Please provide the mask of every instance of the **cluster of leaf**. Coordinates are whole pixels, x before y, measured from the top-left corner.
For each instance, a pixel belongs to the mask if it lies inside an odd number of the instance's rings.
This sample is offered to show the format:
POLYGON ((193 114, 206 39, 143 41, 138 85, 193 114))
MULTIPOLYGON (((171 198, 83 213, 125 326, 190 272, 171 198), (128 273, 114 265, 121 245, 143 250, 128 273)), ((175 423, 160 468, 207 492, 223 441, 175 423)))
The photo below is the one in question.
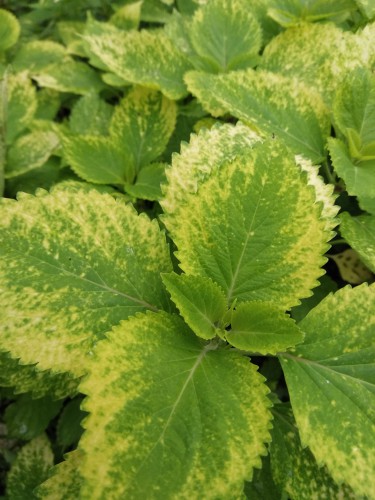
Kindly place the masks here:
POLYGON ((0 205, 0 282, 2 305, 0 348, 0 454, 6 498, 161 499, 308 499, 375 498, 375 284, 375 15, 373 2, 366 0, 129 0, 120 2, 45 0, 33 3, 8 0, 0 11, 0 176, 2 197, 0 205))

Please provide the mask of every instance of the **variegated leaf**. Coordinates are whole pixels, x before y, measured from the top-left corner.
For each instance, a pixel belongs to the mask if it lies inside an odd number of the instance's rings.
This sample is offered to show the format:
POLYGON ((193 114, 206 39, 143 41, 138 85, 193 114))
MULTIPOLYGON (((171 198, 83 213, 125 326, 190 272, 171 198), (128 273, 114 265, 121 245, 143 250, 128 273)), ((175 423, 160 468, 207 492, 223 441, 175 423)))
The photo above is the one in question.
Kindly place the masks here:
POLYGON ((305 333, 305 342, 296 347, 294 354, 285 354, 280 357, 290 395, 293 410, 303 446, 308 445, 319 464, 325 464, 335 481, 348 483, 357 495, 372 497, 375 487, 375 436, 374 432, 375 418, 375 349, 375 315, 368 313, 373 311, 375 306, 375 287, 364 284, 353 289, 346 287, 328 296, 298 324, 305 333))
POLYGON ((108 135, 109 127, 112 116, 113 115, 114 107, 108 104, 95 93, 90 93, 80 98, 73 107, 69 119, 69 127, 73 134, 80 135, 108 135))
POLYGON ((4 9, 0 9, 0 52, 4 51, 15 45, 19 37, 21 29, 19 22, 15 16, 9 11, 4 9))
POLYGON ((195 336, 179 317, 161 312, 138 315, 116 327, 99 349, 90 374, 81 387, 89 396, 83 408, 91 413, 84 423, 86 429, 79 447, 87 454, 79 471, 84 479, 81 492, 82 498, 112 498, 197 499, 238 498, 243 488, 243 480, 251 478, 253 466, 260 465, 260 455, 265 453, 264 443, 269 439, 269 402, 266 396, 268 390, 255 366, 246 358, 215 341, 207 343, 195 336))
POLYGON ((18 72, 24 71, 28 71, 33 75, 41 73, 52 64, 63 64, 68 60, 66 50, 64 46, 51 40, 35 40, 22 44, 16 53, 12 63, 13 69, 18 72))
POLYGON ((362 216, 353 217, 348 213, 343 213, 339 215, 341 221, 340 228, 340 232, 350 245, 360 256, 362 260, 373 273, 375 273, 375 216, 361 215, 362 216))
MULTIPOLYGON (((332 220, 328 223, 316 198, 315 189, 307 184, 305 177, 296 166, 294 155, 279 141, 271 140, 262 144, 258 143, 252 148, 242 148, 242 155, 231 161, 217 161, 215 168, 206 169, 204 147, 203 149, 202 164, 207 172, 201 181, 195 180, 195 194, 185 193, 177 209, 171 204, 162 203, 166 213, 165 222, 178 248, 177 256, 182 270, 188 274, 210 277, 224 290, 229 306, 236 298, 240 301, 255 300, 274 301, 285 309, 297 304, 300 298, 308 296, 322 272, 321 267, 325 260, 323 255, 327 248, 327 242, 331 237, 331 231, 326 228, 332 225, 332 220)), ((179 176, 173 167, 167 176, 172 179, 179 176)), ((195 153, 198 164, 199 153, 195 153)))
POLYGON ((58 372, 70 372, 76 377, 84 374, 86 357, 110 327, 133 313, 147 309, 169 308, 167 293, 163 289, 160 272, 171 272, 170 258, 164 235, 160 231, 156 221, 152 222, 144 215, 138 216, 133 208, 107 194, 101 194, 93 190, 65 189, 55 188, 51 194, 41 193, 36 197, 24 195, 20 201, 5 200, 1 208, 1 279, 2 319, 0 349, 11 353, 12 358, 19 358, 23 364, 38 364, 38 368, 58 372))
POLYGON ((49 477, 36 488, 35 494, 38 499, 46 500, 69 499, 79 498, 82 481, 82 478, 79 472, 79 468, 84 458, 83 453, 79 450, 75 450, 65 456, 65 461, 61 462, 49 470, 49 477))
POLYGON ((294 153, 302 155, 319 164, 325 156, 325 144, 330 128, 330 121, 328 111, 317 93, 308 88, 295 79, 264 71, 245 70, 223 75, 209 75, 202 72, 190 72, 184 77, 189 89, 214 116, 222 115, 228 112, 237 118, 241 119, 263 135, 280 137, 290 146, 294 153))
POLYGON ((317 0, 283 0, 278 2, 270 2, 271 6, 268 11, 269 16, 284 27, 298 26, 303 21, 309 22, 328 21, 332 21, 340 24, 350 17, 352 11, 356 10, 356 6, 353 0, 325 0, 324 2, 317 0))

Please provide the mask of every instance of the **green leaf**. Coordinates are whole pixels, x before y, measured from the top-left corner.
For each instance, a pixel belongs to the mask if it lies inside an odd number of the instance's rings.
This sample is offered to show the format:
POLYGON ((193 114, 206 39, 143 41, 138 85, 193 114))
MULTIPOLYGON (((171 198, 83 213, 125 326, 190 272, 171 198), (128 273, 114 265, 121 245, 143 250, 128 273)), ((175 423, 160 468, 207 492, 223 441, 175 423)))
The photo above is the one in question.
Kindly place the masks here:
POLYGON ((51 64, 65 64, 67 55, 65 47, 58 43, 48 40, 34 40, 27 43, 22 44, 16 54, 12 62, 13 69, 17 72, 28 71, 33 75, 45 71, 51 64))
POLYGON ((351 0, 326 0, 323 2, 320 0, 284 0, 275 2, 275 7, 269 8, 268 15, 282 26, 285 27, 298 26, 302 21, 313 22, 325 20, 330 20, 337 23, 345 21, 350 15, 353 10, 356 10, 356 4, 351 0))
POLYGON ((195 12, 189 32, 192 44, 203 64, 203 70, 218 72, 225 72, 255 66, 261 45, 261 29, 259 23, 250 10, 246 0, 212 0, 195 12))
POLYGON ((325 156, 325 146, 326 138, 329 134, 330 124, 328 111, 318 95, 296 80, 263 71, 250 70, 238 71, 225 75, 209 75, 202 72, 189 72, 185 77, 189 90, 202 102, 203 106, 215 116, 223 115, 227 112, 249 124, 262 134, 266 136, 276 135, 284 140, 296 154, 300 154, 319 164, 325 156))
POLYGON ((4 91, 0 95, 1 102, 0 108, 5 109, 6 129, 6 144, 11 144, 14 140, 25 128, 29 126, 33 118, 37 108, 37 101, 35 88, 32 83, 26 71, 18 74, 5 77, 6 78, 4 91))
POLYGON ((52 131, 34 131, 20 137, 9 147, 7 154, 5 174, 6 179, 12 178, 38 168, 45 164, 49 158, 60 144, 57 134, 52 131))
POLYGON ((133 166, 129 161, 125 151, 110 137, 94 135, 81 135, 65 134, 61 137, 63 148, 63 153, 67 162, 77 175, 89 182, 101 184, 117 184, 121 186, 125 183, 133 181, 135 174, 133 166))
POLYGON ((163 281, 174 302, 178 308, 185 321, 195 334, 204 339, 211 339, 216 336, 218 332, 218 328, 225 326, 220 324, 220 322, 227 310, 226 298, 219 286, 210 279, 197 276, 179 275, 173 273, 162 275, 163 281))
POLYGON ((52 374, 47 371, 40 371, 33 365, 25 365, 19 364, 17 359, 13 359, 5 353, 0 352, 0 383, 1 387, 11 387, 15 395, 16 394, 29 392, 33 398, 40 398, 48 395, 56 399, 61 399, 69 396, 73 396, 77 393, 78 380, 73 378, 66 373, 62 374, 52 374))
POLYGON ((80 98, 73 107, 69 119, 69 126, 72 134, 83 135, 108 135, 108 130, 113 111, 113 107, 100 98, 98 94, 94 93, 90 93, 80 98))
MULTIPOLYGON (((280 141, 271 140, 261 144, 257 142, 252 150, 249 146, 242 148, 242 155, 226 161, 219 157, 215 171, 211 166, 211 175, 205 161, 205 149, 209 143, 203 147, 201 169, 206 172, 207 179, 198 180, 193 176, 194 193, 180 192, 179 207, 169 203, 161 203, 167 215, 164 221, 178 249, 177 256, 181 263, 180 267, 187 274, 211 278, 225 291, 228 306, 237 298, 240 302, 255 300, 275 302, 285 310, 299 303, 299 299, 308 296, 322 272, 321 267, 325 260, 323 256, 327 248, 326 242, 330 239, 333 220, 330 214, 337 209, 322 211, 321 203, 317 204, 315 189, 307 184, 306 176, 296 167, 295 157, 280 141)), ((178 160, 166 177, 173 179, 178 173, 172 171, 180 165, 178 160)), ((190 148, 198 163, 199 153, 193 143, 190 148)), ((212 129, 213 138, 217 137, 217 131, 212 129)), ((184 153, 189 158, 189 147, 184 153)))
POLYGON ((90 50, 111 71, 125 80, 130 82, 159 90, 170 99, 179 99, 186 96, 188 92, 183 81, 183 74, 191 68, 191 64, 174 46, 171 40, 160 30, 154 31, 144 30, 140 32, 133 31, 108 34, 85 36, 90 50))
POLYGON ((259 353, 264 355, 277 353, 285 350, 303 341, 303 333, 298 327, 293 320, 276 306, 270 303, 263 302, 246 302, 239 305, 234 311, 232 316, 231 329, 225 336, 226 340, 235 347, 247 351, 259 353))
POLYGON ((138 29, 140 21, 141 11, 143 0, 130 3, 124 5, 116 8, 115 12, 110 19, 110 23, 114 24, 117 28, 125 30, 138 29))
POLYGON ((11 500, 34 500, 36 497, 32 491, 47 478, 48 471, 53 464, 53 455, 50 443, 48 439, 45 435, 41 435, 25 445, 18 454, 8 474, 7 481, 7 497, 11 500))
POLYGON ((352 161, 347 147, 340 139, 332 138, 328 138, 328 147, 333 166, 338 176, 344 180, 347 190, 350 195, 357 196, 360 206, 371 213, 375 213, 375 195, 374 191, 375 173, 375 160, 367 161, 356 163, 352 161))
POLYGON ((272 435, 270 450, 272 475, 277 485, 292 499, 328 499, 332 500, 351 499, 355 500, 357 498, 349 487, 344 484, 339 486, 331 478, 326 467, 319 467, 310 449, 302 447, 297 428, 289 405, 276 404, 272 412, 274 416, 272 435))
POLYGON ((341 235, 345 238, 350 245, 360 256, 364 264, 375 274, 375 216, 370 216, 364 215, 353 217, 346 213, 342 213, 340 216, 341 223, 340 228, 341 235))
POLYGON ((56 23, 57 31, 60 38, 66 47, 69 54, 76 55, 80 57, 87 57, 86 51, 84 49, 84 42, 82 38, 82 34, 85 29, 85 23, 78 21, 60 21, 56 23))
POLYGON ((138 172, 142 167, 147 165, 160 156, 166 147, 175 127, 176 117, 176 104, 156 91, 140 87, 134 87, 115 109, 110 127, 110 134, 116 142, 122 148, 133 171, 138 172))
POLYGON ((292 309, 291 314, 292 317, 297 323, 303 319, 312 308, 319 304, 319 303, 328 293, 336 291, 338 287, 335 281, 326 274, 319 279, 319 286, 314 289, 312 296, 302 300, 300 304, 292 309))
POLYGON ((0 9, 0 52, 4 51, 15 45, 19 37, 20 33, 20 25, 16 17, 10 12, 4 9, 0 9))
POLYGON ((361 66, 370 67, 374 52, 369 47, 369 40, 359 32, 355 34, 349 31, 344 31, 332 23, 302 23, 292 29, 286 30, 272 40, 265 49, 260 64, 261 68, 294 78, 307 84, 308 88, 317 90, 322 96, 327 104, 331 104, 339 86, 350 70, 361 66))
POLYGON ((215 342, 207 343, 196 337, 178 316, 150 313, 131 318, 116 328, 102 344, 89 376, 81 388, 89 397, 83 407, 91 413, 85 422, 86 429, 79 446, 87 454, 80 471, 84 479, 81 495, 86 498, 238 498, 242 492, 244 479, 251 479, 252 467, 260 465, 260 455, 265 453, 264 443, 269 439, 269 402, 266 396, 268 390, 261 377, 248 359, 215 342))
POLYGON ((125 189, 127 193, 134 197, 153 201, 158 200, 162 197, 161 187, 166 181, 165 171, 166 167, 166 163, 153 163, 141 169, 137 176, 135 184, 129 184, 125 183, 125 189))
POLYGON ((325 463, 335 482, 345 481, 351 486, 356 494, 371 497, 375 488, 375 436, 373 431, 375 419, 375 389, 374 315, 368 315, 375 308, 375 287, 365 284, 353 289, 346 287, 327 297, 298 324, 305 333, 305 342, 297 347, 294 354, 285 354, 280 357, 287 383, 293 410, 303 446, 309 446, 319 465, 325 463))
POLYGON ((282 495, 278 488, 275 484, 272 477, 270 466, 270 460, 269 455, 266 457, 262 457, 262 464, 261 469, 255 469, 252 482, 245 482, 244 491, 245 498, 252 500, 282 500, 282 495))
POLYGON ((52 89, 39 89, 37 93, 37 109, 34 118, 37 120, 49 120, 51 121, 55 119, 56 115, 60 108, 61 104, 60 93, 52 89))
POLYGON ((31 440, 44 432, 51 420, 57 415, 60 410, 62 405, 62 401, 57 401, 53 400, 49 397, 45 397, 40 399, 33 399, 27 394, 21 396, 13 403, 6 408, 4 415, 4 420, 6 424, 9 437, 24 440, 31 440))
POLYGON ((371 144, 374 150, 372 155, 375 155, 374 140, 375 142, 375 79, 370 70, 363 68, 358 68, 349 74, 340 87, 335 97, 334 104, 334 117, 335 123, 343 135, 347 137, 349 141, 349 146, 354 140, 357 151, 356 155, 350 155, 354 158, 360 160, 371 159, 362 157, 365 147, 371 144))
POLYGON ((47 67, 38 74, 33 75, 33 79, 37 82, 39 86, 54 89, 60 92, 65 92, 84 95, 94 92, 99 92, 105 87, 98 73, 87 64, 72 59, 64 61, 64 63, 53 64, 47 67))
POLYGON ((169 301, 161 281, 160 272, 172 271, 168 247, 156 221, 151 222, 145 215, 138 216, 132 207, 108 194, 101 194, 94 190, 61 188, 57 187, 49 194, 41 192, 37 197, 24 195, 20 201, 4 200, 1 210, 1 287, 2 317, 0 349, 11 353, 13 358, 19 358, 23 364, 38 364, 38 369, 56 372, 70 372, 77 378, 85 372, 86 355, 91 353, 97 341, 115 324, 138 311, 149 309, 169 308, 169 301))
POLYGON ((375 17, 375 6, 372 0, 355 0, 360 10, 367 18, 371 20, 375 17))
POLYGON ((83 411, 80 408, 82 401, 82 397, 76 397, 76 398, 68 402, 61 413, 57 425, 56 431, 58 444, 65 449, 77 443, 82 435, 83 429, 81 423, 83 419, 87 414, 83 411))
POLYGON ((78 450, 74 450, 74 451, 65 455, 66 460, 58 464, 49 470, 48 479, 47 479, 39 485, 35 491, 36 498, 45 500, 68 499, 80 498, 80 491, 82 482, 82 478, 79 472, 79 468, 84 458, 83 454, 78 450))

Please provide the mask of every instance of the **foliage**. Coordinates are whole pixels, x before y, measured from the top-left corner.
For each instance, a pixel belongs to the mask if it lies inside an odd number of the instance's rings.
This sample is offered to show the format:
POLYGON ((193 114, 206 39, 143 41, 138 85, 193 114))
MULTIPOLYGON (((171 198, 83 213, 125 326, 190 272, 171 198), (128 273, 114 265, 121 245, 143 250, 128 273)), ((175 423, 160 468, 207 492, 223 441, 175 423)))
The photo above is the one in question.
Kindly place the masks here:
POLYGON ((375 498, 375 361, 375 240, 375 9, 366 0, 208 0, 36 1, 32 3, 7 0, 0 11, 0 191, 0 280, 2 315, 0 330, 1 488, 7 499, 175 499, 280 499, 375 498))

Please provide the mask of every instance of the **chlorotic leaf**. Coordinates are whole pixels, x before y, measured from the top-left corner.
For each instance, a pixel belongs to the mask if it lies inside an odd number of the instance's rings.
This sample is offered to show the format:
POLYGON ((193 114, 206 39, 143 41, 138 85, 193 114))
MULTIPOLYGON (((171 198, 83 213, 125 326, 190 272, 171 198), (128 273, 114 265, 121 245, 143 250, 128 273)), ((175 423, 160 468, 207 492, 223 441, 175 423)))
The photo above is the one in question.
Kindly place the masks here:
POLYGON ((50 443, 48 439, 45 435, 40 435, 25 445, 18 454, 8 474, 7 481, 7 496, 9 499, 26 500, 34 499, 33 490, 46 479, 49 470, 53 463, 53 455, 50 443))
POLYGON ((99 92, 103 89, 104 85, 100 78, 99 74, 87 64, 82 62, 71 59, 66 61, 62 64, 54 64, 47 67, 39 73, 33 75, 33 79, 35 79, 39 86, 54 89, 60 92, 65 92, 84 95, 94 92, 99 92))
POLYGON ((18 138, 9 148, 7 154, 5 174, 5 178, 9 179, 33 170, 39 168, 44 165, 60 144, 59 137, 52 131, 41 131, 33 131, 18 138))
POLYGON ((82 135, 108 135, 108 131, 113 112, 113 107, 100 98, 98 94, 94 93, 90 93, 80 98, 73 107, 69 119, 69 128, 73 134, 82 135))
POLYGON ((12 358, 19 358, 23 364, 38 364, 38 368, 55 372, 70 372, 76 377, 84 373, 86 356, 112 326, 135 312, 149 309, 169 308, 169 301, 161 281, 160 272, 171 272, 171 266, 168 248, 156 222, 152 222, 144 215, 138 216, 133 208, 107 194, 101 194, 94 190, 61 189, 57 187, 49 194, 40 192, 38 197, 24 195, 20 201, 5 200, 1 209, 1 240, 2 262, 1 275, 2 317, 0 349, 11 353, 12 358))
POLYGON ((245 478, 250 479, 253 467, 260 464, 260 455, 265 453, 264 443, 269 439, 268 389, 252 364, 244 357, 216 341, 206 343, 194 335, 179 317, 161 312, 138 315, 119 325, 109 336, 109 340, 102 343, 91 372, 80 389, 89 396, 83 408, 91 413, 84 423, 86 430, 79 445, 86 455, 80 471, 84 479, 81 495, 86 498, 227 498, 240 496, 245 478))
POLYGON ((227 310, 226 298, 223 292, 218 285, 209 279, 197 276, 181 275, 171 273, 162 275, 163 281, 174 302, 178 308, 185 321, 198 336, 204 339, 210 339, 216 336, 218 327, 220 327, 220 322, 227 310))
POLYGON ((33 75, 41 73, 52 64, 64 64, 67 55, 65 47, 58 43, 48 40, 34 40, 21 45, 12 62, 12 66, 15 72, 28 71, 33 75))
POLYGON ((103 62, 109 70, 127 81, 159 90, 170 99, 178 99, 187 95, 187 90, 183 80, 183 74, 192 67, 188 60, 175 48, 171 40, 161 31, 154 31, 142 30, 141 32, 133 31, 89 36, 85 37, 91 52, 103 62))
POLYGON ((258 53, 261 47, 261 29, 257 19, 253 16, 246 0, 212 0, 195 12, 189 32, 193 47, 202 60, 204 68, 209 71, 224 72, 252 67, 256 64, 258 53))
POLYGON ((360 255, 361 259, 374 274, 375 272, 375 216, 364 215, 353 217, 347 213, 343 213, 339 215, 341 221, 340 228, 340 232, 354 250, 360 255))
POLYGON ((51 420, 57 415, 60 410, 62 405, 62 401, 55 401, 49 397, 45 397, 40 399, 32 399, 28 394, 20 396, 14 403, 8 405, 4 413, 4 420, 7 426, 8 435, 13 438, 24 440, 31 440, 44 432, 51 420))
POLYGON ((160 163, 153 163, 141 169, 136 178, 136 182, 132 184, 125 183, 125 189, 127 193, 134 197, 153 201, 158 200, 162 197, 161 185, 166 182, 165 170, 168 164, 160 163))
POLYGON ((327 231, 327 222, 322 216, 321 206, 316 203, 316 194, 312 186, 307 185, 305 177, 296 166, 294 155, 278 140, 270 140, 243 150, 243 155, 218 165, 207 180, 201 182, 196 194, 185 193, 185 199, 176 210, 169 211, 169 207, 163 204, 167 216, 164 220, 178 249, 177 255, 182 270, 187 274, 203 276, 213 279, 224 291, 229 305, 236 299, 241 302, 255 300, 276 302, 284 311, 299 303, 299 299, 308 296, 322 272, 321 268, 331 231, 327 231))
POLYGON ((276 404, 272 412, 274 416, 272 435, 272 442, 270 446, 271 465, 272 475, 276 483, 290 498, 309 499, 315 498, 323 500, 328 498, 333 500, 350 499, 355 500, 355 496, 350 488, 344 484, 339 486, 331 478, 326 467, 319 467, 310 449, 302 447, 297 428, 289 405, 276 404))
POLYGON ((226 333, 225 337, 230 344, 242 350, 264 354, 275 354, 288 348, 293 347, 297 344, 303 341, 303 333, 291 318, 281 311, 280 308, 272 304, 259 302, 243 302, 237 307, 232 316, 231 329, 226 333))
POLYGON ((6 109, 6 132, 5 136, 7 144, 11 144, 18 135, 31 123, 37 108, 37 104, 36 91, 26 71, 15 75, 10 75, 6 76, 4 92, 0 93, 0 108, 6 109), (6 106, 1 102, 4 98, 6 102, 6 106))
POLYGON ((373 431, 375 418, 374 374, 375 317, 368 312, 375 308, 375 287, 364 284, 353 289, 346 287, 327 297, 298 324, 305 333, 305 342, 295 348, 295 353, 280 356, 290 396, 291 402, 303 446, 309 446, 319 464, 325 464, 333 478, 338 483, 347 482, 356 495, 372 497, 375 486, 375 436, 373 431))
POLYGON ((184 77, 189 89, 213 115, 218 116, 227 112, 249 124, 264 135, 281 137, 291 148, 295 154, 300 154, 319 164, 325 156, 325 140, 329 133, 330 123, 328 111, 317 93, 308 88, 296 80, 273 73, 262 71, 250 70, 238 71, 225 75, 208 75, 202 72, 190 72, 184 77))
POLYGON ((268 11, 269 16, 284 27, 298 26, 303 21, 312 22, 316 21, 331 20, 337 23, 345 21, 356 8, 353 0, 330 0, 322 2, 318 0, 307 1, 301 0, 283 0, 283 1, 275 3, 276 7, 271 7, 268 11))
POLYGON ((16 17, 10 12, 4 9, 0 9, 0 52, 4 51, 15 45, 19 37, 20 33, 20 25, 16 17))
POLYGON ((111 122, 109 132, 116 142, 124 151, 127 157, 127 161, 132 167, 133 171, 138 172, 142 167, 147 165, 161 155, 166 147, 175 127, 176 117, 176 104, 156 91, 140 87, 134 87, 115 109, 111 122))
POLYGON ((331 104, 337 89, 348 72, 356 67, 369 65, 373 53, 369 48, 369 43, 367 39, 361 36, 361 31, 355 34, 349 31, 344 31, 332 23, 301 23, 297 26, 283 32, 273 39, 265 49, 260 64, 261 68, 294 78, 306 83, 310 89, 318 90, 327 104, 331 104), (331 50, 334 45, 335 50, 331 50))
POLYGON ((375 195, 374 190, 375 168, 375 160, 361 162, 357 163, 352 161, 347 147, 340 139, 334 138, 328 138, 328 146, 333 166, 339 177, 345 181, 346 188, 349 194, 358 197, 358 200, 363 209, 375 214, 375 195))
POLYGON ((44 500, 68 499, 79 498, 80 494, 80 490, 82 482, 82 478, 79 472, 79 468, 84 458, 83 453, 79 450, 75 450, 65 455, 65 461, 58 464, 49 470, 48 478, 38 486, 35 492, 36 498, 44 500))
POLYGON ((135 175, 133 165, 129 162, 126 154, 123 150, 111 137, 94 135, 83 135, 63 134, 61 138, 63 147, 63 153, 66 160, 73 170, 78 175, 86 181, 101 184, 113 184, 122 185, 127 182, 132 182, 135 175))
POLYGON ((338 268, 341 278, 348 283, 357 285, 363 283, 367 281, 373 281, 373 274, 364 264, 361 260, 357 252, 351 248, 347 248, 342 252, 329 256, 334 261, 338 268))

